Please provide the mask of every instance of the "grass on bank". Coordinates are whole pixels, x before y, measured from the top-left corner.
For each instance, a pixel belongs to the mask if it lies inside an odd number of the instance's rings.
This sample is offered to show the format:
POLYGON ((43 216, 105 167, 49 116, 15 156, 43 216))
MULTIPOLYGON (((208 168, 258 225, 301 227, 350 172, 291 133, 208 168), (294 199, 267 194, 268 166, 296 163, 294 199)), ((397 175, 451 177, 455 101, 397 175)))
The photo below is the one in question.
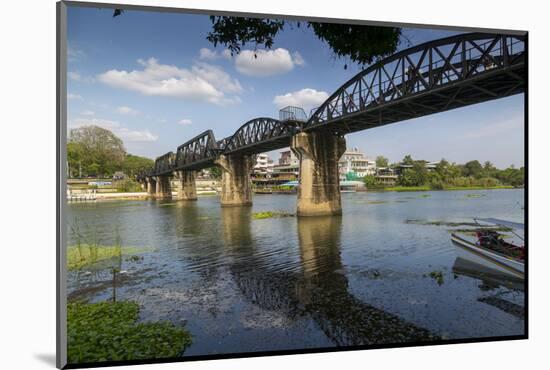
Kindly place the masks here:
MULTIPOLYGON (((436 191, 439 189, 434 189, 428 185, 424 185, 422 186, 400 186, 388 187, 377 189, 373 189, 373 191, 390 191, 401 192, 424 191, 436 191)), ((485 190, 508 189, 513 189, 513 186, 505 185, 499 185, 497 186, 486 187, 478 186, 467 186, 463 187, 453 186, 445 187, 439 190, 485 190)))
POLYGON ((142 247, 123 247, 119 245, 110 246, 106 246, 91 244, 78 244, 80 245, 70 246, 67 249, 67 266, 69 270, 78 270, 84 267, 92 265, 96 263, 108 260, 108 259, 119 258, 123 256, 131 256, 150 251, 153 249, 142 247))
POLYGON ((139 306, 136 302, 123 301, 121 302, 103 302, 90 304, 76 303, 69 304, 67 308, 67 347, 69 363, 82 363, 112 361, 145 359, 164 358, 174 357, 182 354, 191 343, 191 335, 184 329, 168 322, 138 323, 139 306))

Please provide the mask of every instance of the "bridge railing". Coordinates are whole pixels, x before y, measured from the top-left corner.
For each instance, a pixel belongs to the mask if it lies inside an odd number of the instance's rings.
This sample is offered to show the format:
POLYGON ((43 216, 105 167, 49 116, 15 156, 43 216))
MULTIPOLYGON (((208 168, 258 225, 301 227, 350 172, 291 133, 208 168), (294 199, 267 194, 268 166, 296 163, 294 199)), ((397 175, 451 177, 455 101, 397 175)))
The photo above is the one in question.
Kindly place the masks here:
POLYGON ((155 160, 155 164, 152 173, 154 175, 159 175, 172 172, 175 168, 176 158, 175 154, 173 152, 169 152, 159 157, 155 160))
POLYGON ((515 56, 520 55, 524 52, 524 41, 510 36, 495 35, 491 37, 486 37, 485 41, 475 40, 457 40, 446 45, 437 45, 418 50, 410 54, 406 54, 385 63, 381 62, 368 68, 364 74, 353 81, 346 84, 319 107, 312 109, 308 126, 314 125, 371 107, 438 87, 510 64, 515 56))
POLYGON ((308 117, 303 108, 299 107, 292 106, 288 106, 279 110, 279 120, 282 121, 288 121, 290 120, 295 121, 306 122, 308 118, 308 117))
POLYGON ((212 130, 207 130, 178 147, 175 162, 175 168, 179 170, 198 166, 200 164, 204 166, 215 158, 219 151, 219 147, 216 141, 212 130))

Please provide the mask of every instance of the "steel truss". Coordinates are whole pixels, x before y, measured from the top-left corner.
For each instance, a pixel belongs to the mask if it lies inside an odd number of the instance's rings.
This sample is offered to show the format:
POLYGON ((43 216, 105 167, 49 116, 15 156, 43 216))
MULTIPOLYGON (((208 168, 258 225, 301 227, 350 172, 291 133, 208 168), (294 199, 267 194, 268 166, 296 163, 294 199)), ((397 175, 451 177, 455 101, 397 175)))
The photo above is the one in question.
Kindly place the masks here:
POLYGON ((166 175, 178 170, 197 170, 210 167, 221 154, 252 155, 289 146, 291 137, 300 131, 324 130, 340 135, 410 119, 524 92, 526 84, 525 37, 521 35, 513 35, 478 33, 468 33, 432 41, 403 50, 368 67, 346 82, 319 107, 313 110, 308 122, 287 120, 283 121, 265 117, 255 118, 242 125, 232 136, 216 141, 212 130, 208 130, 178 147, 176 154, 170 152, 158 158, 153 169, 139 174, 137 178, 142 181, 148 176, 166 175))

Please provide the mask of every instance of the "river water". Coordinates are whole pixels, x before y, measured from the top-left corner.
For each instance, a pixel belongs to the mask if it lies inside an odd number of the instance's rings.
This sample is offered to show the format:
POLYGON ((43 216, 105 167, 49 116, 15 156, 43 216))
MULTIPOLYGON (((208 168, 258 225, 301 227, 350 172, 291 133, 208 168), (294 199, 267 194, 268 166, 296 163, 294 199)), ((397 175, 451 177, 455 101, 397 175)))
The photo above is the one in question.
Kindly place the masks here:
MULTIPOLYGON (((295 212, 296 195, 256 195, 252 208, 220 208, 218 197, 204 197, 195 202, 159 201, 124 201, 68 205, 68 222, 104 245, 114 244, 115 229, 126 247, 146 247, 138 258, 124 258, 115 285, 109 270, 69 272, 68 291, 70 300, 101 301, 111 299, 114 290, 117 300, 135 300, 141 305, 140 321, 167 320, 186 327, 193 336, 193 342, 183 356, 406 342, 518 335, 524 334, 524 284, 476 270, 476 266, 457 257, 456 247, 450 242, 450 231, 461 226, 447 223, 472 222, 472 217, 494 217, 524 223, 524 190, 359 193, 343 193, 343 215, 339 217, 296 218, 292 216, 258 219, 251 217, 254 212, 268 211, 295 212)), ((74 236, 69 232, 69 244, 75 244, 74 236)))

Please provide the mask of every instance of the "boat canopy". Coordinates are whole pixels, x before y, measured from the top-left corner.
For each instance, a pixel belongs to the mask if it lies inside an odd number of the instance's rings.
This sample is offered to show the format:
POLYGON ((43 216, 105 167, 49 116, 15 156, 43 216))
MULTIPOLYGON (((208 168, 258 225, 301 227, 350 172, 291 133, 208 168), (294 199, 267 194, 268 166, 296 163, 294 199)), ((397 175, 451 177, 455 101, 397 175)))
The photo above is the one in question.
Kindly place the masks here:
POLYGON ((290 181, 282 184, 279 186, 284 186, 295 187, 299 185, 299 182, 295 180, 294 181, 290 181))
POLYGON ((476 220, 480 221, 494 224, 510 228, 511 229, 517 229, 524 230, 524 224, 520 223, 493 218, 478 218, 474 220, 476 220))

